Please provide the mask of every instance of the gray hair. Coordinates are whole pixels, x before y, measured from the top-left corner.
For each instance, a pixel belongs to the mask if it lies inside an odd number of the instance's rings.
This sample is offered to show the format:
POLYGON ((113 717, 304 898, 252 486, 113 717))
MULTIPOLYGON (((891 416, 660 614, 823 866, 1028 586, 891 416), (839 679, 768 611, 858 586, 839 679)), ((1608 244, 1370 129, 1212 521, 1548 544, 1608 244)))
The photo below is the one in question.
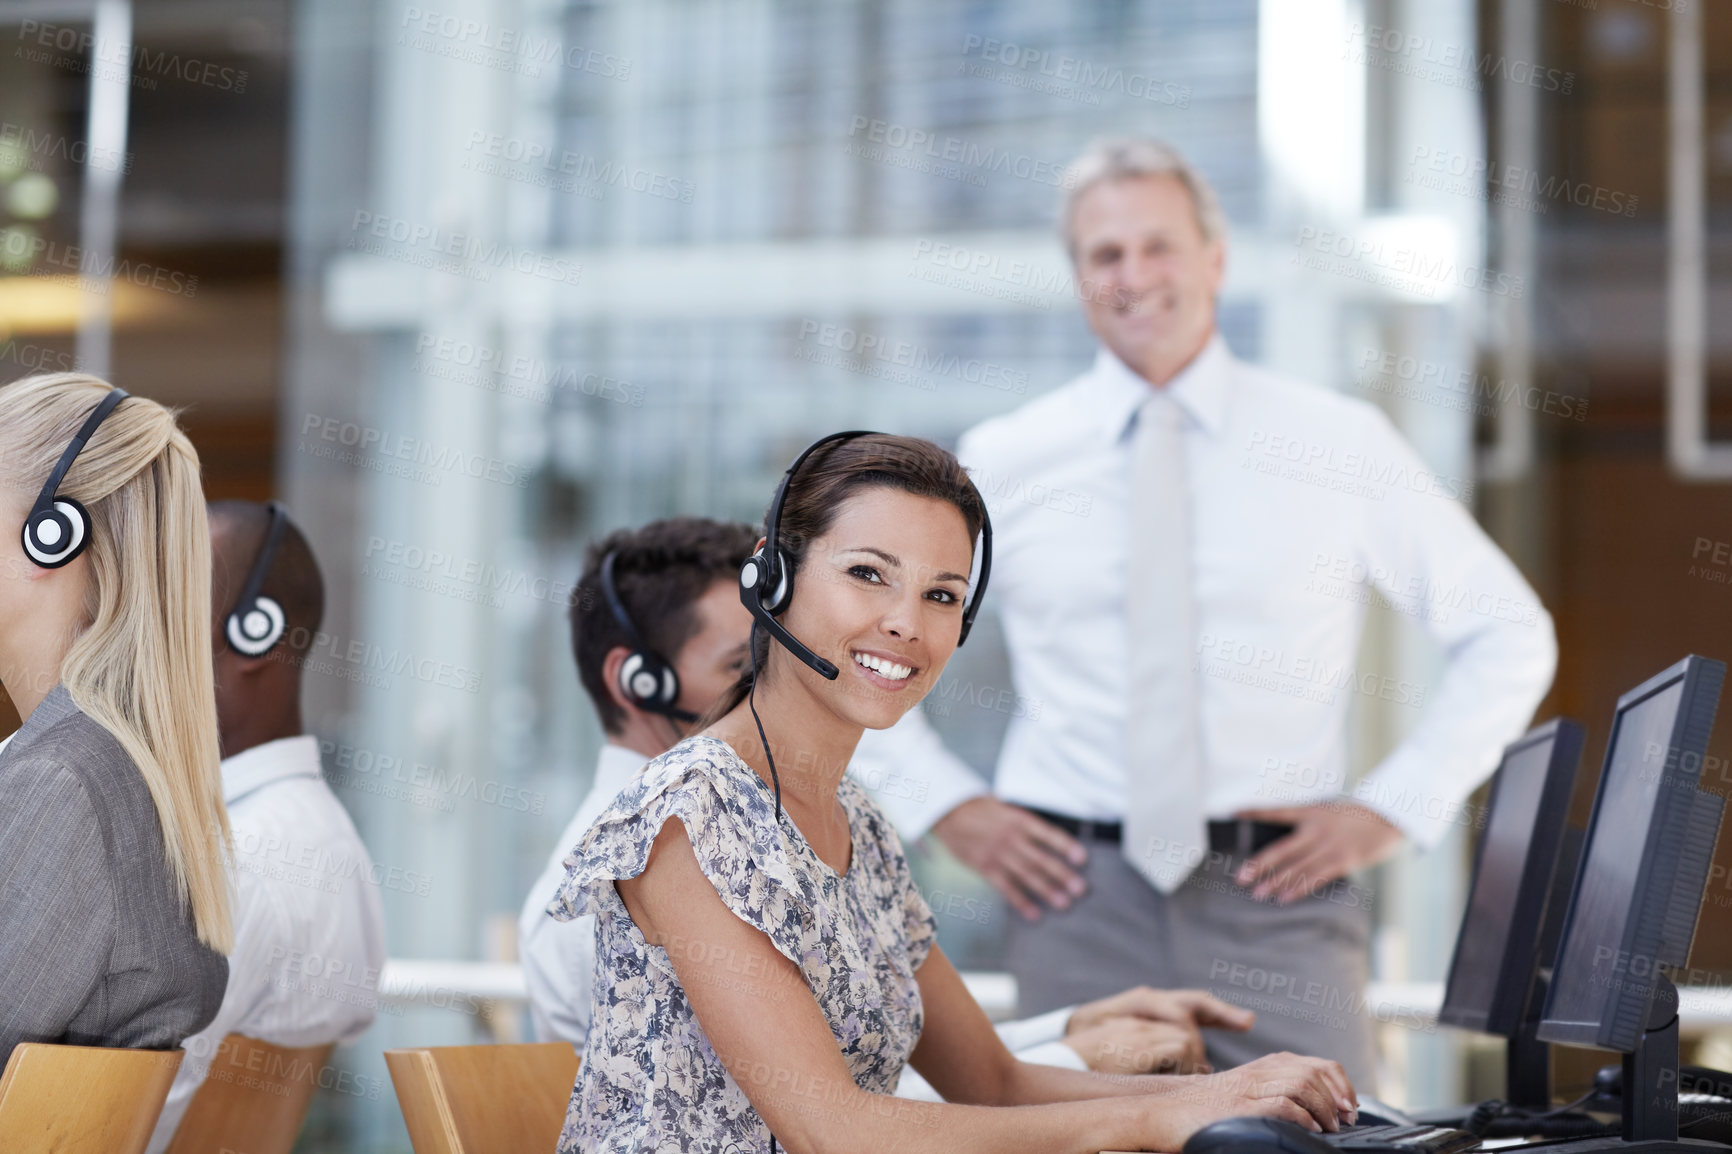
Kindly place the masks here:
POLYGON ((1151 138, 1126 137, 1095 141, 1066 168, 1062 185, 1066 191, 1061 210, 1060 228, 1067 248, 1074 260, 1076 255, 1073 221, 1077 204, 1088 189, 1103 181, 1153 176, 1171 176, 1178 179, 1189 195, 1201 234, 1206 242, 1225 242, 1228 229, 1227 220, 1214 191, 1200 173, 1173 147, 1151 138))

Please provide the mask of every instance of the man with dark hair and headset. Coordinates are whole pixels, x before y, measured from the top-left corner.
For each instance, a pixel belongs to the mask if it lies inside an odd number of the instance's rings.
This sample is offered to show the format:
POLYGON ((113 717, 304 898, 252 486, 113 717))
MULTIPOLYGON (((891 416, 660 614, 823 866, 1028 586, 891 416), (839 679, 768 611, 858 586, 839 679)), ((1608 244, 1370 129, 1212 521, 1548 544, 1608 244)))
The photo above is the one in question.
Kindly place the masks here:
MULTIPOLYGON (((529 891, 520 915, 519 946, 537 1041, 567 1040, 581 1049, 590 1029, 594 931, 592 917, 561 923, 546 912, 567 873, 564 860, 591 824, 642 766, 686 737, 698 719, 739 677, 749 660, 750 614, 741 603, 737 575, 755 547, 756 532, 748 526, 691 517, 676 517, 613 533, 590 545, 570 608, 572 643, 580 677, 606 734, 591 788, 554 847, 545 868, 529 891)), ((1254 1015, 1200 993, 1138 989, 998 1027, 1007 1045, 1025 1061, 1118 1074, 1196 1068, 1203 1055, 1199 1026, 1245 1029, 1254 1015)), ((923 1080, 910 1068, 898 1091, 905 1096, 928 1096, 923 1080)))
POLYGON ((368 883, 371 860, 346 810, 322 777, 317 738, 303 733, 300 670, 323 616, 323 583, 310 546, 279 504, 226 501, 210 504, 214 666, 223 792, 234 837, 235 942, 223 1004, 208 1028, 183 1042, 186 1053, 147 1150, 154 1154, 168 1148, 191 1097, 213 1068, 223 1069, 225 1037, 236 1034, 296 1049, 353 1040, 370 1026, 377 1010, 371 994, 385 959, 382 906, 376 887, 368 883), (341 982, 358 997, 331 996, 331 983, 341 982))

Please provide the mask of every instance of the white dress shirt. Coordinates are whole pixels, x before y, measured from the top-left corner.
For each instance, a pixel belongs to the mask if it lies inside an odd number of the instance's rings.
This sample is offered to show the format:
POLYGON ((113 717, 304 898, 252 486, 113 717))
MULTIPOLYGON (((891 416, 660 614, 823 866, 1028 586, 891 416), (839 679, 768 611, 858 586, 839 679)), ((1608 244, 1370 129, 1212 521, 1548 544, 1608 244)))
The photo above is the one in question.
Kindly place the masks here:
POLYGON ((567 873, 564 863, 589 827, 647 761, 640 753, 609 743, 601 748, 592 786, 554 846, 544 868, 530 889, 519 916, 519 956, 530 1001, 532 1027, 536 1042, 568 1040, 581 1050, 591 1022, 594 951, 594 919, 589 916, 562 923, 546 913, 567 873))
POLYGON ((207 1029, 183 1042, 186 1052, 147 1150, 155 1154, 168 1146, 191 1096, 206 1076, 222 1039, 232 1032, 289 1048, 355 1040, 374 1021, 378 975, 386 959, 382 909, 370 858, 346 810, 322 778, 316 737, 300 736, 259 745, 222 762, 223 791, 234 839, 233 912, 235 944, 229 959, 229 983, 219 1012, 207 1029))
MULTIPOLYGON (((1381 813, 1424 847, 1437 843, 1452 823, 1470 824, 1461 804, 1496 765, 1503 746, 1521 733, 1550 684, 1557 658, 1552 622, 1531 588, 1460 503, 1469 486, 1431 471, 1375 406, 1238 362, 1218 335, 1168 386, 1187 417, 1183 435, 1191 496, 1197 640, 1194 647, 1208 816, 1221 819, 1247 808, 1315 803, 1343 793, 1381 813), (1417 621, 1447 652, 1437 678, 1417 683, 1354 669, 1367 606, 1380 600, 1417 621), (1358 783, 1347 782, 1347 713, 1356 693, 1412 708, 1415 722, 1400 745, 1358 783)), ((1150 385, 1103 349, 1089 373, 963 435, 957 452, 990 507, 995 552, 986 608, 1001 614, 1017 699, 997 767, 996 793, 1007 800, 1091 820, 1121 820, 1126 800, 1127 583, 1132 420, 1150 385)), ((935 807, 983 788, 977 775, 943 748, 918 709, 888 731, 867 731, 855 763, 864 776, 900 775, 923 786, 931 804, 881 789, 874 797, 903 831, 923 831, 946 811, 935 807)))
MULTIPOLYGON (((537 1041, 567 1040, 582 1051, 592 1019, 591 997, 595 950, 593 917, 583 917, 560 923, 546 912, 567 872, 563 862, 590 826, 646 762, 641 754, 609 743, 600 752, 594 782, 526 898, 519 920, 519 954, 530 1002, 533 1032, 537 1041)), ((996 1027, 1001 1039, 1022 1061, 1085 1070, 1083 1058, 1061 1041, 1074 1005, 1029 1019, 1002 1023, 996 1027)), ((898 1096, 937 1100, 936 1094, 912 1068, 905 1068, 898 1096)))

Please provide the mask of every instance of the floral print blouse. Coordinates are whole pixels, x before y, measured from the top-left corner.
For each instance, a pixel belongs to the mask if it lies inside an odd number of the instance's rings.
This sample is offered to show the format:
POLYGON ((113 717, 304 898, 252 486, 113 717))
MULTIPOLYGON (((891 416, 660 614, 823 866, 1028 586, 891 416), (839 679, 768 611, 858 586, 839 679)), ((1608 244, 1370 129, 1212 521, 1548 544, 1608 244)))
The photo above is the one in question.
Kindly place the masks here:
MULTIPOLYGON (((669 961, 669 952, 703 948, 670 933, 666 948, 647 944, 612 883, 642 873, 654 840, 669 817, 682 820, 700 868, 734 914, 763 933, 800 971, 805 987, 778 988, 769 974, 739 972, 737 985, 773 1014, 795 996, 816 998, 857 1087, 891 1095, 922 1030, 922 1003, 915 975, 935 941, 935 918, 915 887, 899 840, 887 819, 854 781, 845 778, 836 795, 847 813, 852 842, 850 868, 840 877, 819 858, 785 813, 778 824, 772 790, 725 742, 703 735, 690 737, 650 763, 600 816, 565 862, 569 874, 548 911, 561 921, 592 914, 597 918, 593 1021, 559 1143, 559 1154, 625 1154, 670 1150, 725 1154, 768 1152, 772 1135, 739 1085, 718 1060, 669 961)), ((825 1091, 801 1071, 747 1073, 756 1093, 782 1095, 799 1109, 822 1108, 825 1091)))

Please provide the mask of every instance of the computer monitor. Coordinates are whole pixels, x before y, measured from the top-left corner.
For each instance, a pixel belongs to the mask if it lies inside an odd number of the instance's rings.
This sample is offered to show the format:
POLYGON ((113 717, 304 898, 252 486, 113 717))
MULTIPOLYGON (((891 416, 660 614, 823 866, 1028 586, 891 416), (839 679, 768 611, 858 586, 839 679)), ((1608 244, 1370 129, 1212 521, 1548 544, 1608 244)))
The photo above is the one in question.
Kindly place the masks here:
POLYGON ((1692 655, 1619 698, 1575 890, 1566 917, 1548 998, 1537 1033, 1545 1041, 1635 1053, 1650 1025, 1650 1009, 1658 990, 1676 998, 1659 967, 1685 963, 1717 838, 1723 800, 1697 788, 1725 671, 1724 663, 1692 655))
POLYGON ((1439 1022, 1512 1039, 1527 1020, 1536 973, 1552 959, 1541 954, 1548 912, 1556 921, 1574 882, 1574 858, 1562 861, 1568 808, 1584 742, 1584 728, 1570 719, 1557 719, 1536 728, 1507 747, 1491 784, 1486 824, 1477 849, 1468 899, 1447 980, 1439 1022))

